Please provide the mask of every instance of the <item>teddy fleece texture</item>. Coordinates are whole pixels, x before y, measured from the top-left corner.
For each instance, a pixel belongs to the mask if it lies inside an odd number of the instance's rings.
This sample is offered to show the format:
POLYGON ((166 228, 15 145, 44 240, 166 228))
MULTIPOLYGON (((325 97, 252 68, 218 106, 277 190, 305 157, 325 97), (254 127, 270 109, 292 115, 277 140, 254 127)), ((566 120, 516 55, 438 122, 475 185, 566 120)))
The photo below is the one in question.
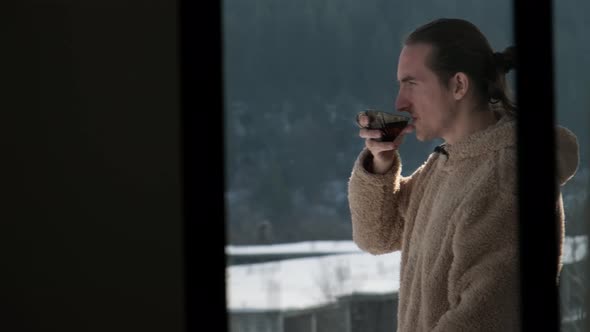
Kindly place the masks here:
MULTIPOLYGON (((505 116, 494 125, 445 148, 448 154, 432 153, 424 164, 408 177, 401 176, 401 160, 397 151, 393 168, 385 174, 371 174, 364 167, 372 157, 368 150, 363 150, 355 162, 349 182, 348 195, 353 227, 353 240, 363 250, 373 254, 381 254, 402 250, 398 312, 398 331, 519 331, 519 277, 517 184, 516 120, 505 116)), ((578 166, 578 145, 575 135, 563 127, 557 127, 558 155, 558 181, 561 186, 573 176, 578 166)), ((564 216, 562 198, 560 193, 556 206, 560 243, 559 259, 556 263, 556 278, 561 268, 561 252, 564 230, 564 216)))

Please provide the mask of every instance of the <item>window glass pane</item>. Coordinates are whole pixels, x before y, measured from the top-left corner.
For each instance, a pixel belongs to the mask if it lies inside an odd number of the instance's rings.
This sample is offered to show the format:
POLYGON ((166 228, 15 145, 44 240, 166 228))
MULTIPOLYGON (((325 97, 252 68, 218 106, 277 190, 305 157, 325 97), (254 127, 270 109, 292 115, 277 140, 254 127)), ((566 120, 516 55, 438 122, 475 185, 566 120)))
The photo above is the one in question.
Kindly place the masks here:
POLYGON ((558 124, 571 130, 577 137, 579 145, 580 161, 576 175, 561 188, 565 213, 565 232, 563 265, 560 280, 560 290, 562 331, 588 331, 590 327, 585 321, 588 311, 588 271, 590 267, 587 256, 589 225, 588 192, 589 188, 588 149, 590 126, 589 110, 590 106, 590 60, 586 55, 590 50, 590 46, 587 41, 587 32, 590 26, 584 16, 590 9, 590 5, 587 1, 575 0, 566 2, 554 1, 555 82, 556 100, 556 120, 558 124))
MULTIPOLYGON (((347 187, 353 164, 365 144, 359 136, 355 118, 358 112, 371 108, 393 112, 398 91, 396 68, 404 37, 419 26, 439 17, 456 17, 471 21, 485 34, 494 50, 500 51, 512 44, 512 2, 506 0, 490 2, 435 0, 416 3, 393 1, 256 0, 252 1, 226 0, 223 4, 225 119, 225 157, 228 257, 227 277, 229 318, 232 331, 392 331, 396 325, 397 303, 401 257, 399 252, 376 256, 361 251, 352 241, 351 217, 347 199, 347 187)), ((411 133, 406 138, 400 153, 403 161, 402 175, 409 175, 426 160, 441 139, 421 142, 411 133)))

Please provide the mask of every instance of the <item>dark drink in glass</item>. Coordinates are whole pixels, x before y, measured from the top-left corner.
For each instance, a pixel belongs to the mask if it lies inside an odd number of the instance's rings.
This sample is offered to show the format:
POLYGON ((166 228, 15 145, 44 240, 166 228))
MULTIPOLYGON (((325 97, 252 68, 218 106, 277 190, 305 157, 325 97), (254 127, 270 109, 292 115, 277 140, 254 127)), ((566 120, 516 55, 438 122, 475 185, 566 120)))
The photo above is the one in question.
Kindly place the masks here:
POLYGON ((409 123, 410 118, 402 115, 397 115, 377 110, 367 110, 357 114, 357 124, 361 127, 372 129, 380 129, 382 133, 382 137, 375 140, 386 142, 392 142, 409 123), (367 116, 369 120, 368 124, 364 126, 359 122, 359 117, 363 115, 367 116))

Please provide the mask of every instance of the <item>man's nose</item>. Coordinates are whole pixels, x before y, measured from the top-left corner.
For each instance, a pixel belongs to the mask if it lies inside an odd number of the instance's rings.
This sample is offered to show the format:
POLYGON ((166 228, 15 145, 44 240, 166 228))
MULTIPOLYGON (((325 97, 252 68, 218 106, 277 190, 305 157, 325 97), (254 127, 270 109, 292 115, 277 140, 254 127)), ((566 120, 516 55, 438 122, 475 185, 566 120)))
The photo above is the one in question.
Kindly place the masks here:
POLYGON ((406 98, 400 94, 398 94, 395 104, 396 110, 400 112, 409 112, 410 103, 407 98, 406 98))

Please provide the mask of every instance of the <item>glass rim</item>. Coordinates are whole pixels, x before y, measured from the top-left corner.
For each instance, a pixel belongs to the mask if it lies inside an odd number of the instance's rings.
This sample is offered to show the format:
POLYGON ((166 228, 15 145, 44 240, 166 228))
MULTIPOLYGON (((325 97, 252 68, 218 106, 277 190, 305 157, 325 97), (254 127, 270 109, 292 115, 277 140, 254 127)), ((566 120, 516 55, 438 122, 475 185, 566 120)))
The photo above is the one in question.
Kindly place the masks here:
POLYGON ((359 116, 364 115, 370 116, 371 115, 376 116, 380 116, 381 123, 383 124, 387 123, 404 122, 404 121, 409 122, 411 119, 411 117, 404 115, 400 114, 396 114, 389 112, 376 109, 368 109, 357 113, 356 118, 356 122, 359 127, 364 128, 366 127, 361 126, 359 122, 359 116), (388 117, 393 120, 386 121, 384 117, 388 117))

